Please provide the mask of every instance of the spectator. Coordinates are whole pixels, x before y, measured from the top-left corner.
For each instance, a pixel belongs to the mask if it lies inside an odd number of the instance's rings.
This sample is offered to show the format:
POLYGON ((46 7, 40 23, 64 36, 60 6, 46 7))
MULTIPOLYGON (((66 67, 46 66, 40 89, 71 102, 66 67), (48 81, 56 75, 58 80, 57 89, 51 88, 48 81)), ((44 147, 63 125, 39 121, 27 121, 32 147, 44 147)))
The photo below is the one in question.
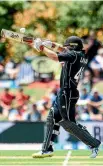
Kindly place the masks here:
POLYGON ((83 87, 82 92, 80 96, 80 100, 86 100, 88 97, 88 93, 86 88, 84 88, 83 87))
POLYGON ((27 113, 28 112, 24 113, 23 120, 32 121, 41 121, 41 115, 37 108, 37 105, 35 104, 33 104, 31 112, 27 113))
POLYGON ((57 95, 58 91, 58 87, 56 86, 54 86, 49 93, 49 96, 52 104, 53 104, 57 95))
POLYGON ((96 38, 96 33, 92 30, 91 30, 88 38, 87 37, 88 42, 88 45, 87 54, 89 58, 89 63, 97 53, 97 50, 100 48, 101 44, 96 38))
POLYGON ((34 80, 34 71, 29 60, 29 58, 28 60, 25 56, 24 58, 24 61, 20 64, 19 69, 19 71, 17 77, 17 83, 20 84, 28 84, 33 82, 34 80))
POLYGON ((4 65, 3 67, 2 63, 0 63, 0 77, 1 79, 4 73, 4 65))
POLYGON ((85 70, 83 78, 80 80, 78 87, 80 91, 80 93, 82 93, 81 90, 85 88, 86 89, 88 94, 91 92, 92 86, 92 76, 90 71, 89 70, 85 70))
POLYGON ((92 91, 92 95, 89 96, 88 103, 88 110, 90 115, 90 119, 93 120, 103 120, 103 115, 102 117, 103 109, 101 108, 103 101, 102 96, 100 95, 97 89, 95 89, 92 91))
POLYGON ((9 111, 11 108, 12 101, 16 98, 15 97, 14 95, 10 93, 8 88, 5 88, 3 92, 1 93, 0 98, 0 106, 1 106, 3 110, 3 114, 6 116, 8 116, 9 112, 9 111))
POLYGON ((37 107, 42 116, 42 120, 44 120, 45 122, 48 112, 49 108, 50 110, 51 105, 51 101, 49 97, 47 96, 43 96, 41 100, 37 102, 37 107))
POLYGON ((11 79, 16 79, 19 69, 18 71, 18 65, 16 63, 15 64, 13 60, 12 60, 8 62, 5 67, 5 72, 9 77, 11 79))
POLYGON ((101 75, 99 74, 103 74, 103 48, 100 48, 98 51, 98 53, 92 60, 90 64, 90 68, 92 69, 94 75, 95 81, 97 80, 98 81, 99 80, 101 75))
POLYGON ((86 105, 84 106, 77 106, 76 109, 76 118, 77 120, 81 120, 85 121, 90 120, 90 116, 88 110, 87 111, 87 106, 86 105))
POLYGON ((18 106, 17 105, 17 109, 16 107, 11 109, 9 115, 8 114, 8 119, 11 121, 22 121, 23 119, 23 114, 25 111, 22 107, 18 106))
POLYGON ((28 101, 30 97, 29 95, 26 95, 25 96, 24 91, 21 87, 21 90, 20 88, 16 94, 16 103, 18 106, 22 106, 26 104, 28 101))
POLYGON ((87 92, 87 89, 85 88, 83 88, 79 99, 77 103, 76 110, 76 116, 77 120, 90 120, 90 118, 87 107, 88 96, 89 96, 87 92))

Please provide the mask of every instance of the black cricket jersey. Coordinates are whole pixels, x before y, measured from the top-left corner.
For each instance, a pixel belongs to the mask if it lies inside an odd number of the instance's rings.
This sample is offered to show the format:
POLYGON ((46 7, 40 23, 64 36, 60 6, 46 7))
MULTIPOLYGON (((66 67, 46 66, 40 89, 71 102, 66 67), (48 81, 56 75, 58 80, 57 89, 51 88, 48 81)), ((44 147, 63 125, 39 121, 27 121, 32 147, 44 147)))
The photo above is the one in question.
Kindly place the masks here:
POLYGON ((64 64, 62 68, 60 82, 60 88, 62 89, 67 88, 72 89, 76 89, 80 78, 83 72, 85 67, 88 62, 88 58, 86 56, 85 52, 83 51, 65 50, 67 51, 63 51, 62 53, 58 53, 58 58, 60 62, 64 62, 64 64))

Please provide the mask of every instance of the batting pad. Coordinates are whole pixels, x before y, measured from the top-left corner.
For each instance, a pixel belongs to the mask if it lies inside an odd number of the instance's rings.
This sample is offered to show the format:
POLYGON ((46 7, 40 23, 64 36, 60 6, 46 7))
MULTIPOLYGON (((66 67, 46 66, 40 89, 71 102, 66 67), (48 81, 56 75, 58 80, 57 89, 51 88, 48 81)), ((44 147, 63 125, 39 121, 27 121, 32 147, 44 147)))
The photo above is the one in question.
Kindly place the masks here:
POLYGON ((80 140, 87 145, 92 148, 97 147, 100 145, 100 141, 91 136, 91 134, 81 125, 75 123, 69 120, 63 120, 58 123, 67 131, 71 134, 78 138, 80 140))
POLYGON ((54 126, 54 111, 52 107, 48 115, 47 120, 46 127, 46 131, 44 140, 43 144, 42 149, 43 152, 47 151, 49 147, 52 135, 54 126))

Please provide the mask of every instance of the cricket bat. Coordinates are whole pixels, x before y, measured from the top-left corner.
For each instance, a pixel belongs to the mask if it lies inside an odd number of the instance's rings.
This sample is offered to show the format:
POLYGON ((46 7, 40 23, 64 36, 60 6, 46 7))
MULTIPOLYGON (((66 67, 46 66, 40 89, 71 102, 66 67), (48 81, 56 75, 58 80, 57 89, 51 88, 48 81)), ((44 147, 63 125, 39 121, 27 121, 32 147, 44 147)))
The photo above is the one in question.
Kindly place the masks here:
MULTIPOLYGON (((33 44, 35 39, 37 38, 35 37, 26 36, 25 34, 19 33, 12 31, 4 29, 2 29, 1 32, 1 37, 4 38, 12 40, 23 43, 30 45, 32 45, 33 44)), ((58 48, 61 52, 62 51, 64 50, 64 47, 59 45, 59 46, 58 45, 54 47, 53 45, 54 49, 55 47, 59 47, 58 48)), ((44 39, 41 41, 48 41, 50 40, 44 39)), ((49 46, 46 45, 48 49, 49 46)), ((59 51, 54 51, 57 52, 59 51)))
POLYGON ((19 33, 12 31, 4 29, 2 29, 1 32, 1 37, 13 40, 19 42, 27 44, 32 44, 35 39, 34 37, 30 37, 25 35, 21 33, 19 33))

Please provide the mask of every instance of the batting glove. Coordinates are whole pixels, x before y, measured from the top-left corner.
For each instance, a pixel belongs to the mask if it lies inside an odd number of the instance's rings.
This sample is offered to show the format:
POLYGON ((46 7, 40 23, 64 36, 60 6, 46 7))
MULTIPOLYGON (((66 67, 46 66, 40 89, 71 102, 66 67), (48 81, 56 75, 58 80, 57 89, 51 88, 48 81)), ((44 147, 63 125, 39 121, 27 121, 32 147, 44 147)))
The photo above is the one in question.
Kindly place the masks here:
POLYGON ((42 42, 43 45, 48 48, 53 50, 54 52, 58 52, 59 47, 63 48, 64 47, 60 44, 53 42, 50 41, 50 40, 46 40, 42 42))
POLYGON ((46 47, 51 49, 53 47, 53 43, 49 40, 46 40, 41 43, 46 47))
POLYGON ((44 45, 43 47, 42 40, 40 38, 36 38, 38 39, 35 39, 33 44, 33 48, 35 48, 38 52, 43 51, 44 45))

